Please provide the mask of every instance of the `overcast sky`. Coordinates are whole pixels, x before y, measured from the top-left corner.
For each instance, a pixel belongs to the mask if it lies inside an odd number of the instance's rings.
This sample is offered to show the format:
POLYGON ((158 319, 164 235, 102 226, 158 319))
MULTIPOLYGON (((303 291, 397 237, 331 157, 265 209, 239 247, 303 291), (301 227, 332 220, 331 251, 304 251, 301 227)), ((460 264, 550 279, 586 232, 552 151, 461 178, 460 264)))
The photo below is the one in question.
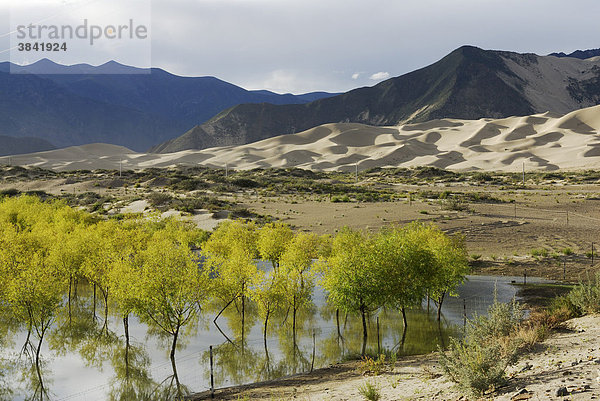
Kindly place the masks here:
MULTIPOLYGON (((361 86, 372 85, 388 77, 400 75, 435 62, 454 49, 466 43, 488 49, 497 49, 546 54, 555 51, 569 51, 600 47, 600 0, 283 0, 154 0, 148 8, 151 21, 150 39, 151 57, 110 46, 98 46, 91 52, 49 57, 59 62, 70 63, 86 62, 97 65, 112 59, 128 64, 159 67, 180 75, 198 76, 211 75, 249 89, 267 89, 282 93, 287 92, 299 93, 318 90, 344 91, 361 86)), ((10 49, 9 33, 16 20, 22 20, 27 7, 37 7, 41 0, 0 0, 3 24, 2 49, 10 49)), ((45 4, 56 2, 73 9, 80 2, 108 4, 107 0, 43 0, 45 4)), ((147 15, 137 6, 122 13, 136 17, 136 12, 147 15)), ((29 62, 48 54, 29 54, 29 62)), ((0 54, 2 60, 10 60, 10 51, 0 54)))

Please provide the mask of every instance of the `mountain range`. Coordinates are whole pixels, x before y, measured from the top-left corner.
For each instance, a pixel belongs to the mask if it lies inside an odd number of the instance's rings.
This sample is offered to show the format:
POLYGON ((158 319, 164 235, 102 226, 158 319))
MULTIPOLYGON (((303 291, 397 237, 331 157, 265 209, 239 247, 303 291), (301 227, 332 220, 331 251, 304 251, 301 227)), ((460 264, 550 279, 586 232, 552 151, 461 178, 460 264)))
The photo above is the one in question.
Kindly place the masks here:
POLYGON ((549 54, 550 56, 561 57, 568 57, 582 59, 586 59, 600 56, 600 49, 590 49, 586 50, 577 50, 568 54, 566 54, 563 52, 553 53, 549 54))
POLYGON ((582 59, 571 57, 543 56, 502 51, 485 50, 471 46, 462 46, 434 64, 407 74, 384 81, 372 87, 359 88, 343 94, 300 105, 240 104, 223 111, 203 124, 196 126, 181 136, 154 147, 152 151, 165 153, 189 149, 200 149, 249 143, 279 135, 303 131, 322 124, 346 122, 379 126, 421 122, 441 118, 477 119, 482 118, 501 118, 547 112, 563 114, 600 103, 600 58, 582 59))
POLYGON ((14 142, 14 138, 20 138, 20 150, 24 146, 27 151, 39 150, 40 145, 61 147, 88 143, 103 142, 126 146, 132 149, 141 151, 177 136, 196 125, 201 124, 222 110, 241 103, 301 104, 332 95, 324 92, 309 93, 304 95, 278 94, 266 90, 250 91, 213 77, 184 77, 171 74, 158 68, 142 69, 122 65, 113 61, 96 67, 85 64, 66 66, 44 59, 30 65, 20 66, 6 62, 0 64, 0 154, 7 154, 15 147, 9 147, 9 141, 14 142))
POLYGON ((500 118, 548 112, 563 114, 600 103, 600 59, 598 50, 577 51, 570 54, 556 53, 547 56, 481 49, 464 45, 433 64, 412 72, 386 80, 374 86, 355 89, 342 94, 318 92, 301 95, 279 94, 263 90, 249 91, 213 77, 181 77, 157 68, 143 69, 122 65, 113 61, 96 67, 85 64, 63 66, 45 59, 25 67, 0 62, 0 155, 101 142, 127 147, 136 151, 169 152, 246 144, 284 134, 291 134, 329 123, 357 123, 375 126, 391 126, 447 118, 465 119, 500 118))

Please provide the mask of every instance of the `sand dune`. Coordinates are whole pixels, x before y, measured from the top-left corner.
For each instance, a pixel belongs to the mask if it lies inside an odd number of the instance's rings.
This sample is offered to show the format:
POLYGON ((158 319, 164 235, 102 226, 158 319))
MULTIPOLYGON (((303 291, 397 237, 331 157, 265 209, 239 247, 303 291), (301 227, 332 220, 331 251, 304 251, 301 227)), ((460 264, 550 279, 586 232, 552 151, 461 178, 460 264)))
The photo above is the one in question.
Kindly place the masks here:
POLYGON ((136 153, 117 145, 94 144, 36 153, 12 156, 10 160, 12 164, 50 168, 58 170, 91 169, 118 169, 121 162, 123 169, 136 169, 182 165, 199 165, 222 168, 250 169, 260 167, 297 167, 327 170, 354 170, 356 163, 361 170, 374 167, 396 167, 433 166, 455 170, 481 170, 520 171, 524 165, 529 170, 583 169, 600 167, 600 105, 558 116, 547 113, 530 116, 499 119, 461 120, 446 119, 417 124, 388 127, 376 127, 352 123, 326 124, 300 133, 276 137, 245 145, 213 148, 199 151, 191 150, 167 154, 152 154, 136 153))

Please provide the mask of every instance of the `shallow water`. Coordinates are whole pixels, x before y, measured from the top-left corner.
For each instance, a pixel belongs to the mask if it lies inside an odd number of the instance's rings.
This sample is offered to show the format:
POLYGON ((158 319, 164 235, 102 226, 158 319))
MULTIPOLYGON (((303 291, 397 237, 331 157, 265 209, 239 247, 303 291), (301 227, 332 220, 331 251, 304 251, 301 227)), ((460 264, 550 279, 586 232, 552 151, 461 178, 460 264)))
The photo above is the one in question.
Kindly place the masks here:
MULTIPOLYGON (((220 387, 265 380, 322 367, 360 353, 362 346, 362 325, 359 316, 339 314, 339 333, 335 311, 326 306, 324 293, 317 287, 313 298, 314 308, 299 314, 296 344, 292 337, 291 317, 275 316, 269 326, 266 343, 262 333, 263 324, 250 304, 246 315, 243 340, 240 315, 232 304, 217 321, 222 331, 232 342, 227 341, 212 321, 221 305, 206 309, 192 328, 182 335, 176 356, 176 378, 169 358, 170 340, 151 330, 132 316, 130 320, 131 347, 126 348, 122 320, 112 315, 104 328, 103 308, 99 300, 94 321, 91 312, 91 290, 80 285, 78 300, 73 305, 71 321, 64 314, 55 321, 42 347, 42 370, 44 385, 52 400, 83 400, 142 399, 141 394, 146 394, 146 399, 166 399, 172 396, 178 380, 184 390, 191 393, 206 390, 210 387, 209 346, 213 345, 215 386, 220 387)), ((426 303, 422 309, 407 311, 408 326, 404 332, 401 315, 395 311, 382 310, 370 317, 368 351, 375 354, 387 350, 403 355, 427 353, 447 344, 450 336, 461 336, 465 312, 470 319, 475 313, 483 315, 495 297, 501 302, 510 301, 516 294, 516 287, 510 284, 512 280, 520 282, 523 278, 471 276, 458 290, 458 296, 447 298, 443 308, 442 321, 438 324, 435 317, 435 305, 431 305, 428 313, 426 303), (377 335, 377 316, 379 320, 379 345, 377 335)), ((38 383, 30 362, 18 355, 27 335, 23 329, 12 334, 4 334, 11 322, 4 322, 1 331, 4 358, 4 380, 0 375, 0 387, 8 387, 13 392, 6 399, 32 400, 38 383)), ((537 281, 528 277, 528 282, 537 281)))

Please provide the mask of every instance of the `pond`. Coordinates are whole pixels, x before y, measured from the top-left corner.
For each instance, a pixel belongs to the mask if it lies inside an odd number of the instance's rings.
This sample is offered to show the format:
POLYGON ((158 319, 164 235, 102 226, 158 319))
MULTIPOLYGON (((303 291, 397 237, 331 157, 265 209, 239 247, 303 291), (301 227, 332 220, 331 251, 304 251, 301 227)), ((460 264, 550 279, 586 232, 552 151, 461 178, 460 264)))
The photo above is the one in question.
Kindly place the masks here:
MULTIPOLYGON (((299 314, 296 337, 292 335, 291 318, 284 315, 272 317, 265 340, 263 326, 252 304, 248 305, 243 327, 236 305, 232 304, 217 320, 218 326, 212 321, 223 305, 210 305, 180 339, 174 367, 169 359, 170 339, 140 323, 132 316, 129 323, 130 343, 126 344, 122 320, 117 316, 109 316, 106 322, 100 299, 94 315, 92 290, 81 284, 72 302, 70 318, 66 310, 54 321, 41 350, 41 374, 48 397, 41 398, 39 391, 40 385, 35 365, 21 352, 27 336, 27 331, 6 319, 0 320, 1 371, 0 378, 0 399, 17 400, 49 399, 54 400, 161 400, 173 398, 178 384, 184 392, 199 392, 210 388, 209 347, 213 347, 215 388, 271 379, 322 367, 359 354, 362 347, 362 324, 359 316, 338 313, 327 306, 323 292, 317 286, 313 299, 313 307, 299 314)), ((383 309, 369 318, 368 353, 389 352, 404 355, 427 353, 447 344, 450 336, 461 336, 465 310, 468 317, 485 312, 496 296, 500 302, 510 301, 516 294, 517 289, 510 281, 522 281, 522 278, 506 277, 471 276, 458 290, 459 296, 448 298, 444 304, 441 322, 437 323, 435 305, 409 310, 407 314, 408 325, 404 330, 401 313, 383 309)), ((528 278, 528 282, 542 281, 528 278)))

